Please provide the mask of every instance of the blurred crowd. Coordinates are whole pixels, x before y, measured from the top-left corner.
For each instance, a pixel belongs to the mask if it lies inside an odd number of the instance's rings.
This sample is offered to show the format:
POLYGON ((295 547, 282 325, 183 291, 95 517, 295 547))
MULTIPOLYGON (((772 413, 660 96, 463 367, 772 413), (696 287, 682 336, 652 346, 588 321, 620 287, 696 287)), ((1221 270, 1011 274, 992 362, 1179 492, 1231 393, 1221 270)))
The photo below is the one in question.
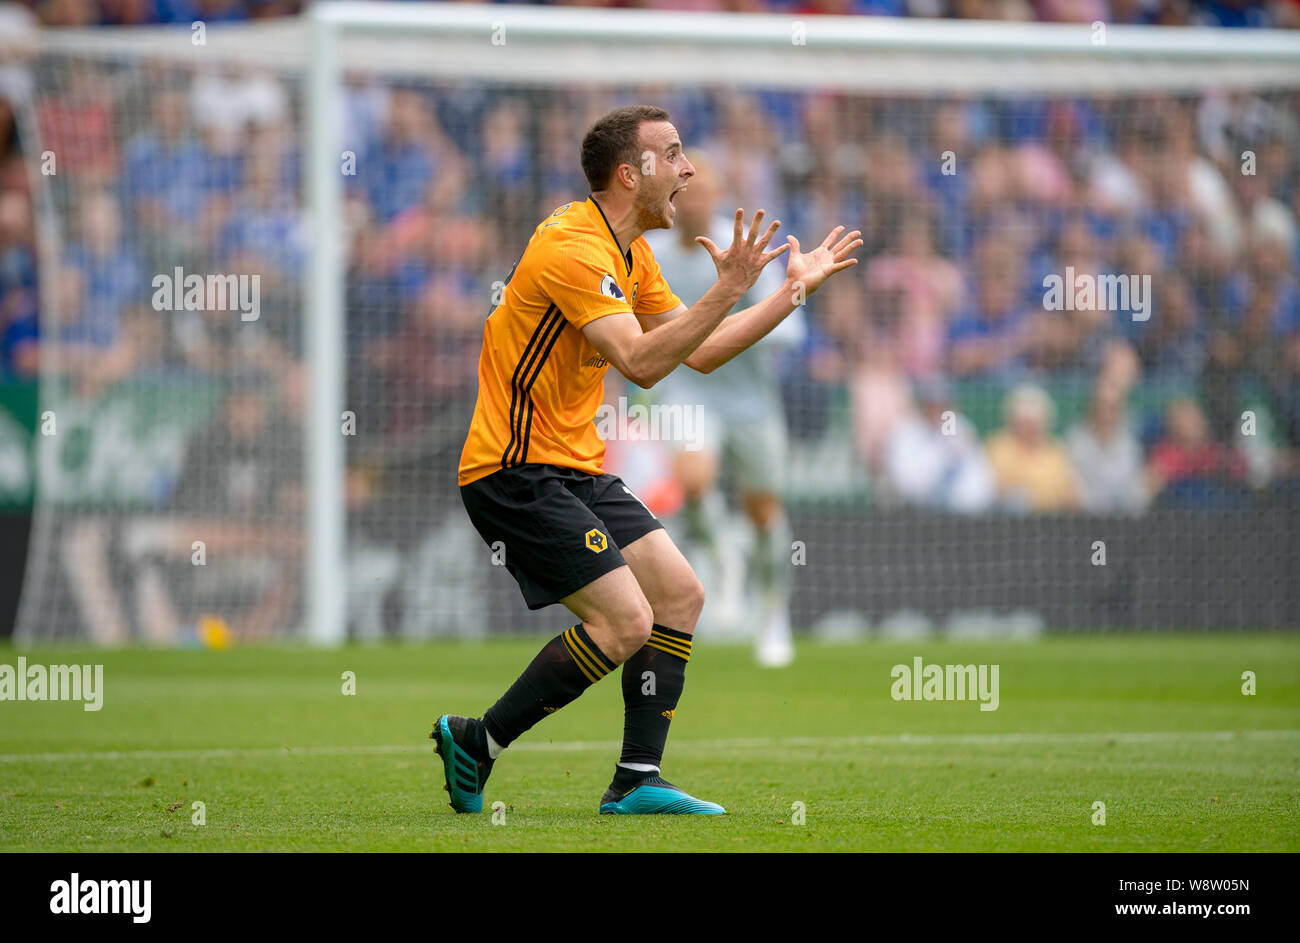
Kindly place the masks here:
MULTIPOLYGON (((347 279, 348 402, 372 407, 360 418, 368 451, 356 452, 354 490, 364 498, 386 479, 424 490, 454 460, 475 394, 475 368, 492 285, 509 270, 536 221, 562 202, 586 196, 575 150, 589 119, 625 99, 656 101, 669 107, 688 149, 711 154, 736 205, 779 209, 785 230, 806 237, 846 220, 864 229, 863 264, 809 301, 809 341, 780 364, 789 427, 797 442, 827 436, 837 397, 849 401, 853 453, 882 496, 952 507, 1133 510, 1193 479, 1188 496, 1223 495, 1295 476, 1300 434, 1300 291, 1296 93, 1057 100, 908 100, 833 94, 720 92, 647 86, 623 97, 592 90, 439 89, 354 77, 347 82, 343 162, 350 251, 347 279), (1150 276, 1145 310, 1047 310, 1045 278, 1065 274, 1150 276), (1006 398, 1005 426, 981 447, 960 402, 974 388, 1006 398), (1086 419, 1073 430, 1056 428, 1051 393, 1061 383, 1096 385, 1086 419), (1164 389, 1157 414, 1130 414, 1131 391, 1164 389), (927 413, 955 416, 956 426, 926 442, 927 413), (911 458, 931 454, 936 481, 923 488, 911 458), (1099 478, 1120 476, 1136 490, 1122 494, 1099 478), (955 471, 961 455, 987 468, 955 471)), ((14 107, 0 99, 0 372, 33 377, 42 352, 82 398, 130 377, 262 377, 286 423, 300 415, 302 287, 310 230, 302 213, 302 161, 291 88, 271 73, 131 69, 81 62, 39 76, 33 121, 58 171, 46 178, 63 238, 45 316, 38 316, 35 218, 14 107), (176 270, 260 275, 261 316, 251 324, 223 310, 156 311, 151 279, 176 270)))
MULTIPOLYGON (((1300 206, 1295 93, 1034 101, 929 101, 826 94, 689 91, 647 86, 626 97, 577 88, 560 92, 430 88, 355 77, 347 83, 343 164, 350 249, 347 283, 349 402, 381 406, 362 418, 378 465, 364 478, 452 466, 475 391, 475 366, 492 283, 508 271, 533 225, 556 205, 586 195, 575 148, 590 118, 628 97, 668 105, 688 148, 711 154, 738 206, 779 208, 786 230, 807 237, 847 220, 864 229, 863 265, 810 300, 810 340, 781 365, 791 435, 802 441, 825 436, 836 394, 848 394, 855 456, 888 494, 951 505, 957 499, 918 489, 890 462, 911 419, 941 402, 960 413, 953 387, 1009 391, 1004 438, 982 450, 1004 499, 1041 509, 1139 507, 1139 495, 1102 497, 1085 472, 1087 464, 1140 463, 1147 500, 1190 476, 1257 488, 1294 474, 1300 435, 1300 295, 1296 221, 1300 206), (1046 310, 1044 279, 1069 272, 1150 276, 1147 310, 1046 310), (1089 417, 1068 444, 1053 438, 1051 384, 1097 382, 1089 417), (1057 479, 1074 472, 1072 484, 1011 481, 1033 448, 1053 452, 1057 479), (1128 415, 1128 392, 1153 383, 1178 394, 1159 417, 1128 415), (1242 433, 1247 401, 1266 407, 1258 432, 1242 433)), ((84 398, 131 376, 254 374, 279 387, 301 374, 301 291, 310 232, 301 211, 302 163, 291 89, 272 73, 127 69, 82 62, 39 77, 33 120, 57 172, 46 177, 63 237, 46 317, 38 317, 36 228, 15 109, 0 99, 0 372, 33 377, 41 350, 84 398), (222 311, 159 312, 151 302, 153 276, 183 271, 259 274, 262 316, 251 324, 222 311)), ((283 395, 277 408, 293 414, 295 396, 283 395)))
MULTIPOLYGON (((381 627, 394 592, 409 620, 441 609, 447 627, 479 625, 476 542, 455 496, 454 468, 474 401, 483 319, 534 225, 561 203, 586 197, 577 146, 593 118, 631 100, 667 106, 687 148, 721 169, 731 205, 766 209, 806 242, 843 221, 863 230, 862 264, 809 299, 807 341, 781 355, 781 393, 794 449, 841 448, 878 501, 960 511, 1140 513, 1153 506, 1232 508, 1246 501, 1295 500, 1300 473, 1300 92, 1284 91, 998 100, 641 87, 627 90, 444 85, 352 75, 345 80, 341 159, 346 211, 346 487, 355 625, 381 627), (1070 274, 1149 280, 1149 295, 1115 306, 1045 304, 1045 280, 1070 274), (430 606, 431 572, 462 594, 430 606), (993 421, 967 407, 996 401, 993 421), (1062 410, 1067 391, 1087 408, 1062 410)), ((138 621, 161 639, 206 599, 244 598, 243 632, 271 632, 295 607, 290 578, 259 562, 301 555, 303 417, 309 395, 301 333, 311 225, 304 212, 299 87, 273 72, 44 57, 25 70, 0 68, 0 381, 52 377, 75 403, 95 403, 123 388, 218 389, 218 403, 188 436, 173 475, 147 488, 152 510, 233 525, 206 528, 212 547, 242 554, 237 566, 205 569, 206 583, 165 578, 189 536, 138 520, 117 536, 90 521, 71 529, 67 567, 110 573, 115 553, 136 571, 138 621), (261 313, 251 322, 230 309, 171 310, 155 298, 155 278, 176 273, 258 276, 261 313)), ((1125 10, 1237 11, 1241 23, 1282 8, 1238 4, 1060 4, 931 3, 933 14, 999 11, 1106 17, 1125 10)), ((246 15, 293 4, 157 2, 93 5, 116 16, 246 15)), ((818 11, 925 12, 919 2, 801 5, 818 11)), ((116 602, 107 593, 77 603, 107 627, 116 602)), ((38 3, 42 16, 87 4, 38 3)), ((83 594, 109 581, 69 581, 83 594)))
MULTIPOLYGON (((547 4, 560 6, 641 8, 680 11, 723 11, 776 13, 806 16, 823 14, 848 15, 939 17, 992 20, 1173 25, 1205 25, 1229 27, 1300 27, 1300 4, 1295 0, 1071 0, 580 0, 547 4)), ((48 25, 77 26, 238 21, 297 13, 308 4, 302 0, 9 0, 30 8, 48 25)))

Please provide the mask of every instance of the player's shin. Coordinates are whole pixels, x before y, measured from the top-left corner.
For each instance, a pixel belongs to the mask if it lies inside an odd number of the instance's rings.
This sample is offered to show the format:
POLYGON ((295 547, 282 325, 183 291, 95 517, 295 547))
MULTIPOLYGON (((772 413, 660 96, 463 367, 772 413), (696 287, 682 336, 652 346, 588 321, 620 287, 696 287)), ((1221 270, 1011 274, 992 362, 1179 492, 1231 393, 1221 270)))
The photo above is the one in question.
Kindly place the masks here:
POLYGON ((791 567, 788 555, 791 544, 791 533, 786 518, 782 514, 767 527, 757 531, 751 563, 758 590, 759 607, 755 635, 756 654, 760 664, 771 667, 784 667, 794 660, 794 648, 789 614, 791 567))
POLYGON ((791 530, 787 519, 781 513, 765 527, 756 530, 751 556, 751 567, 758 589, 763 592, 771 592, 788 597, 790 581, 790 564, 791 530))
POLYGON ((545 717, 575 700, 589 687, 615 668, 616 664, 603 653, 579 623, 549 641, 504 695, 485 713, 483 721, 492 746, 496 754, 545 717))
POLYGON ((619 765, 621 771, 647 772, 660 766, 670 724, 683 689, 685 669, 691 653, 692 639, 690 635, 655 623, 650 638, 642 648, 624 663, 622 685, 625 707, 624 739, 619 765))

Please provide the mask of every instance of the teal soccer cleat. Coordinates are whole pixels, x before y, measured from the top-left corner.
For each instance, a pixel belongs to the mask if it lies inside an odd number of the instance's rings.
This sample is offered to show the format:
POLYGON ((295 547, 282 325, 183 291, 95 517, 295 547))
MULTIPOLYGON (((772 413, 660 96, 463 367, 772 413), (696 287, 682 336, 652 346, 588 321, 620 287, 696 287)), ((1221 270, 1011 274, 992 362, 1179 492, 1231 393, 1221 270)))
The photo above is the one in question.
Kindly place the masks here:
POLYGON ((449 795, 451 808, 458 813, 476 813, 482 811, 482 792, 494 762, 485 753, 480 757, 470 752, 475 746, 478 720, 452 715, 443 715, 436 722, 430 736, 437 743, 436 752, 443 760, 445 781, 444 789, 449 795))
POLYGON ((620 796, 611 787, 602 798, 599 810, 601 814, 665 814, 724 815, 727 811, 719 804, 694 798, 679 788, 655 775, 644 779, 620 796))

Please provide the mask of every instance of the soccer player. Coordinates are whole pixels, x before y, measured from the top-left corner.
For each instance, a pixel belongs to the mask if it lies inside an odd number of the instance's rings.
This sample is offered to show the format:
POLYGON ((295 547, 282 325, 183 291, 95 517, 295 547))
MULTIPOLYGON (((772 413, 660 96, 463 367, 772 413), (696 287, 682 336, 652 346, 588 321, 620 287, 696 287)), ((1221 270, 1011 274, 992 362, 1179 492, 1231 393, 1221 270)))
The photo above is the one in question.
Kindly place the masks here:
MULTIPOLYGON (((794 651, 790 620, 790 534, 781 497, 783 471, 788 461, 784 412, 771 355, 775 348, 797 345, 804 337, 802 310, 797 309, 750 350, 706 376, 692 371, 674 371, 657 389, 661 402, 699 408, 701 415, 699 435, 693 443, 680 443, 674 469, 685 494, 684 521, 688 537, 706 549, 722 579, 723 605, 713 613, 723 623, 735 621, 743 575, 721 537, 726 525, 725 503, 717 487, 721 456, 726 458, 734 472, 740 502, 755 532, 748 566, 758 590, 758 616, 753 632, 755 656, 761 667, 785 667, 793 661, 794 651)), ((701 297, 717 277, 709 255, 698 251, 692 236, 700 233, 719 238, 730 222, 714 215, 722 195, 720 174, 710 163, 697 159, 690 189, 677 199, 678 217, 673 232, 657 231, 645 236, 663 272, 683 297, 701 297)), ((779 264, 767 267, 740 303, 752 303, 781 287, 779 264)))
POLYGON ((746 235, 743 210, 736 211, 732 245, 724 251, 705 236, 697 239, 715 263, 717 282, 689 309, 671 292, 641 234, 673 225, 676 195, 695 173, 666 110, 631 105, 606 114, 587 131, 580 160, 592 193, 587 200, 562 205, 536 228, 486 323, 478 373, 479 393, 457 474, 461 495, 473 524, 487 543, 504 542, 506 564, 531 610, 561 602, 581 620, 547 643, 483 718, 442 715, 433 729, 453 810, 481 812, 483 788, 500 753, 541 719, 565 706, 621 664, 625 708, 624 739, 620 758, 598 811, 609 814, 668 813, 722 814, 722 806, 694 798, 658 776, 668 730, 682 692, 695 624, 704 602, 702 585, 658 521, 618 478, 602 471, 604 448, 593 421, 602 399, 603 378, 610 364, 637 386, 649 388, 681 364, 708 373, 761 339, 828 278, 857 262, 849 256, 863 241, 837 226, 817 248, 805 253, 792 235, 778 250, 766 250, 780 223, 759 232, 764 210, 757 211, 746 235), (780 291, 722 321, 770 261, 788 250, 787 273, 780 291))

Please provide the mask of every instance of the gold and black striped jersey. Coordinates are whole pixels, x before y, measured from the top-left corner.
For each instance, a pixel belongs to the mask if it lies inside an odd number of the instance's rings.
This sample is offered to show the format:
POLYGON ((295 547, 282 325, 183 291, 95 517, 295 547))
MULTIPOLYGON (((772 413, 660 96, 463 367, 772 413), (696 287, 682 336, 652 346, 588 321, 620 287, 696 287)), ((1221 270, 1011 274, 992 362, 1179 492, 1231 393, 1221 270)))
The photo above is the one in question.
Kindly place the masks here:
POLYGON ((478 369, 478 398, 458 468, 458 483, 463 486, 504 468, 532 462, 602 473, 605 448, 593 422, 600 404, 608 362, 587 340, 581 329, 595 319, 618 313, 661 315, 682 304, 666 283, 649 247, 640 237, 624 252, 600 208, 590 196, 586 201, 564 204, 538 226, 503 288, 501 300, 487 318, 478 369))

